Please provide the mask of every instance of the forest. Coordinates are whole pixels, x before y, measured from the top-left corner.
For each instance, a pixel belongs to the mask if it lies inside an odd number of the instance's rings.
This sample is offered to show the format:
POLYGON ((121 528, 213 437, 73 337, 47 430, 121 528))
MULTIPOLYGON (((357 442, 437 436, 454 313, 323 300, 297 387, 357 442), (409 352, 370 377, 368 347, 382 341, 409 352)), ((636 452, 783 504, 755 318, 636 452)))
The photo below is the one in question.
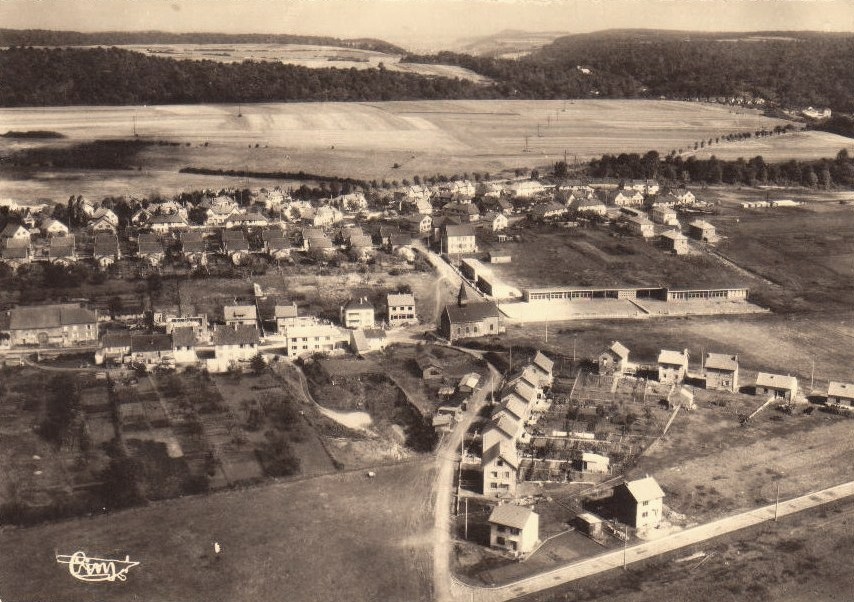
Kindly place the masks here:
MULTIPOLYGON (((799 185, 813 188, 854 187, 854 160, 844 148, 834 158, 809 161, 792 160, 780 163, 768 163, 760 156, 749 159, 719 160, 713 156, 708 159, 684 158, 672 154, 662 158, 656 151, 650 151, 643 155, 635 154, 605 155, 590 162, 587 168, 587 175, 594 178, 639 179, 655 179, 672 183, 724 184, 753 186, 771 184, 788 186, 799 185)), ((555 172, 560 172, 560 166, 556 166, 555 172)))
POLYGON ((234 102, 368 101, 485 98, 494 96, 492 89, 468 81, 439 77, 428 77, 378 68, 365 70, 326 68, 316 69, 279 63, 247 61, 241 63, 225 64, 212 61, 173 60, 115 48, 15 48, 0 51, 0 84, 13 81, 15 85, 0 85, 0 107, 31 106, 178 104, 234 102))

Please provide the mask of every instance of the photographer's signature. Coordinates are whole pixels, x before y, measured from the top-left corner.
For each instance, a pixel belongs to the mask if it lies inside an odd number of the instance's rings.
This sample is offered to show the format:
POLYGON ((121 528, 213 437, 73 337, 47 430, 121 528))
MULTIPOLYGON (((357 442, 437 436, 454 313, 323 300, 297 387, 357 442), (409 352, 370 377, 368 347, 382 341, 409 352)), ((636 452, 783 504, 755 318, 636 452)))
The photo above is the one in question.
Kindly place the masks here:
POLYGON ((132 561, 126 555, 124 560, 88 557, 84 551, 77 551, 70 555, 55 555, 58 563, 67 564, 69 572, 76 579, 87 582, 117 581, 125 581, 129 570, 141 563, 132 561))

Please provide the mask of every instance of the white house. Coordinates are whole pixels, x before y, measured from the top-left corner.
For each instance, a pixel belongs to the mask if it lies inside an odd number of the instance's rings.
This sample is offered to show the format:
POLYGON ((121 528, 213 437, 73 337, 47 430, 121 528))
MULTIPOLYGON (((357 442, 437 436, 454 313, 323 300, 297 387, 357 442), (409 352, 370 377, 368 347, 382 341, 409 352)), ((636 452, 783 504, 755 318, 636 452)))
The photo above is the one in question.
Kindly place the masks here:
POLYGON ((490 449, 484 451, 481 462, 483 482, 483 495, 497 497, 515 497, 518 477, 518 470, 520 462, 519 455, 514 444, 507 442, 495 443, 490 449))
POLYGON ((41 224, 41 231, 46 236, 63 236, 69 234, 69 227, 58 220, 51 218, 46 218, 41 224))
POLYGON ((488 520, 490 527, 490 547, 504 550, 517 555, 524 555, 534 550, 539 539, 539 515, 528 508, 511 504, 503 504, 496 507, 492 512, 488 520))

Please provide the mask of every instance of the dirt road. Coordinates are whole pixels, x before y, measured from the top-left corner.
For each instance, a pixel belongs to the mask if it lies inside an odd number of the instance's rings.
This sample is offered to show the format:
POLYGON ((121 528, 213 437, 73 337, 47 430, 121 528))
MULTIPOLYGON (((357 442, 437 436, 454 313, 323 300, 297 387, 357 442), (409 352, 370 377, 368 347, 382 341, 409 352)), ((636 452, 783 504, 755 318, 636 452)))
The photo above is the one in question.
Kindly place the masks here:
POLYGON ((646 559, 774 519, 854 495, 854 482, 850 482, 781 502, 777 508, 772 504, 688 529, 620 550, 604 554, 521 580, 511 584, 492 588, 471 586, 455 580, 452 588, 454 599, 487 602, 501 602, 547 589, 565 583, 646 559))

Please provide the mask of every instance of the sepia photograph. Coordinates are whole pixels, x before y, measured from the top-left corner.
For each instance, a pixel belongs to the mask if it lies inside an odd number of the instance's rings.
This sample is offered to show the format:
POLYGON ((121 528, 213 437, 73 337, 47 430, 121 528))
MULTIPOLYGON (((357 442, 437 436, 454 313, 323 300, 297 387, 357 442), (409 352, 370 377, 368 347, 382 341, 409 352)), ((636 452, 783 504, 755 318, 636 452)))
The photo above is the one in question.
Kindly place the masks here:
POLYGON ((854 600, 854 54, 854 3, 850 0, 0 0, 0 602, 849 602, 854 600))

